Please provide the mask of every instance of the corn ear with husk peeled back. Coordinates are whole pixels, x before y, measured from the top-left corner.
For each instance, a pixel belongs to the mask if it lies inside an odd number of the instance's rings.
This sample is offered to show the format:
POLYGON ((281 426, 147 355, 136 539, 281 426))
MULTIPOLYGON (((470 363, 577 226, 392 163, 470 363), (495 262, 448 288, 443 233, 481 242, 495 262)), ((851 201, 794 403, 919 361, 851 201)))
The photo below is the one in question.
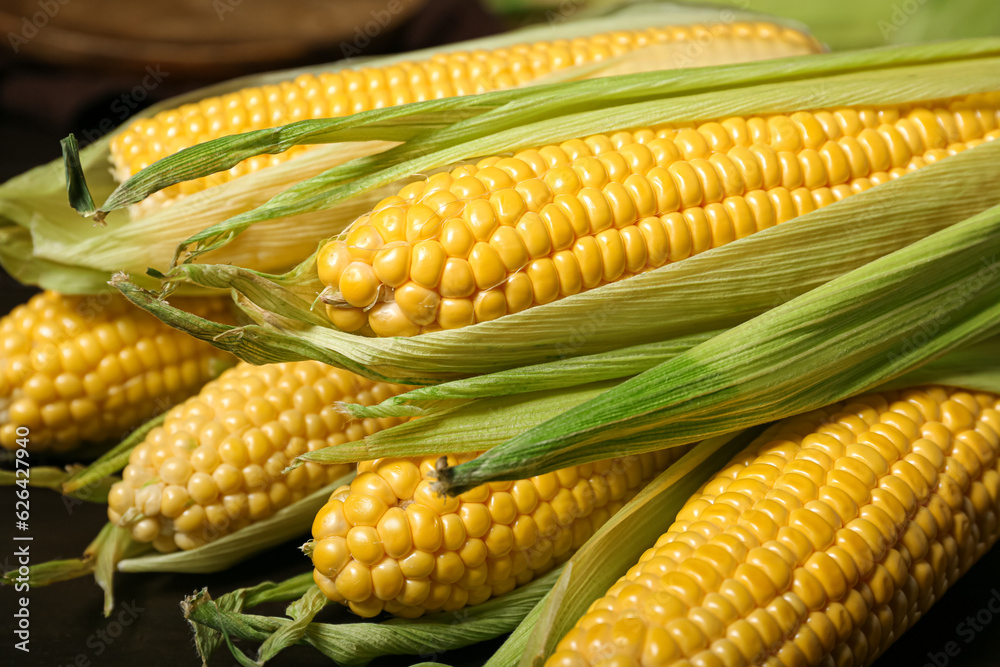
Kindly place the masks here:
POLYGON ((221 570, 256 552, 302 534, 331 491, 353 478, 354 464, 324 466, 309 462, 285 473, 289 463, 300 454, 355 441, 406 419, 352 419, 335 410, 337 400, 372 404, 406 390, 402 386, 372 381, 312 360, 261 366, 240 363, 204 386, 199 393, 168 411, 161 421, 119 450, 93 464, 94 474, 107 476, 124 466, 122 477, 108 492, 108 523, 82 560, 54 561, 31 568, 32 585, 42 585, 93 572, 106 592, 106 611, 111 606, 111 574, 115 571, 211 572, 221 570))
POLYGON ((753 443, 689 499, 667 531, 605 595, 596 600, 559 643, 545 665, 630 664, 687 665, 691 664, 868 665, 922 616, 997 540, 1000 508, 1000 397, 995 393, 975 393, 953 388, 922 387, 865 396, 784 421, 768 438, 753 443))
MULTIPOLYGON (((344 236, 294 272, 276 279, 233 266, 180 264, 165 277, 170 285, 229 287, 243 293, 252 325, 233 336, 153 301, 122 279, 116 285, 134 301, 181 328, 257 363, 307 356, 381 378, 424 384, 691 337, 730 328, 775 306, 998 204, 997 142, 984 139, 996 130, 995 99, 1000 41, 984 40, 785 59, 780 66, 767 62, 554 84, 477 96, 474 113, 465 97, 440 103, 471 115, 441 131, 427 132, 365 162, 340 166, 291 188, 277 200, 217 227, 212 234, 235 233, 276 215, 321 210, 409 175, 470 163, 407 186, 402 195, 425 196, 445 213, 401 197, 358 223, 352 252, 344 236), (394 323, 382 330, 421 335, 385 340, 340 331, 311 306, 326 287, 321 277, 342 287, 331 309, 344 329, 394 323), (473 326, 435 331, 442 321, 473 326), (418 226, 433 239, 406 238, 418 226), (631 141, 623 155, 614 140, 631 141), (417 321, 403 317, 405 303, 417 321), (481 169, 473 162, 492 155, 481 169)), ((416 128, 427 102, 399 107, 391 118, 371 113, 320 122, 335 138, 380 127, 416 128)), ((212 172, 215 156, 186 162, 193 176, 212 172)), ((152 190, 169 183, 168 173, 156 164, 147 170, 152 190)), ((291 141, 297 130, 291 125, 280 132, 291 141)), ((224 154, 227 139, 218 141, 214 155, 224 154)))
MULTIPOLYGON (((706 42, 689 61, 700 66, 782 57, 820 51, 819 44, 802 31, 765 21, 727 22, 720 21, 687 25, 665 25, 613 31, 605 30, 567 40, 543 40, 492 49, 447 47, 429 58, 418 57, 383 66, 351 67, 316 74, 306 73, 280 84, 246 89, 161 112, 131 123, 111 139, 109 150, 115 178, 121 183, 159 159, 208 140, 303 120, 342 116, 409 103, 515 88, 576 68, 582 68, 617 59, 623 60, 600 70, 601 75, 670 68, 683 61, 684 51, 699 41, 706 42)), ((137 205, 133 212, 138 216, 201 191, 291 159, 310 147, 303 146, 272 156, 251 158, 216 176, 184 182, 160 191, 137 205)))
POLYGON ((1000 92, 900 105, 801 111, 791 114, 720 118, 691 127, 668 125, 579 138, 518 153, 511 157, 494 157, 410 184, 357 221, 345 239, 327 243, 316 257, 330 319, 339 329, 385 336, 408 336, 489 321, 683 260, 801 216, 1000 136, 1000 92))
MULTIPOLYGON (((121 437, 145 421, 191 395, 236 360, 229 355, 160 322, 112 292, 89 296, 70 296, 47 291, 18 306, 0 320, 0 446, 14 451, 24 442, 30 451, 68 452, 85 443, 101 443, 121 437)), ((212 297, 200 299, 178 298, 174 303, 213 321, 232 322, 228 298, 212 297)))
MULTIPOLYGON (((142 168, 201 142, 247 131, 271 134, 267 129, 297 121, 343 117, 371 110, 387 111, 395 105, 530 85, 541 81, 601 76, 606 73, 757 60, 819 51, 820 45, 796 24, 781 24, 748 12, 728 12, 653 2, 620 9, 598 17, 584 18, 585 11, 563 22, 429 50, 367 60, 363 65, 335 63, 241 78, 162 102, 144 111, 109 136, 82 150, 78 162, 95 197, 107 197, 121 182, 133 182, 142 168)), ((352 137, 348 142, 325 146, 300 146, 236 160, 218 173, 186 181, 181 169, 173 185, 107 219, 109 229, 95 230, 82 226, 71 211, 63 211, 66 185, 61 162, 47 165, 0 186, 7 225, 1 228, 0 261, 18 279, 67 291, 82 284, 99 285, 118 269, 144 275, 147 266, 164 271, 172 265, 174 246, 207 227, 251 209, 301 181, 341 163, 382 151, 396 144, 400 137, 390 131, 352 137), (21 258, 33 254, 46 263, 44 270, 22 264, 21 258)), ((315 252, 317 241, 341 230, 378 199, 366 194, 336 210, 263 225, 205 259, 271 272, 288 270, 315 252)), ((440 126, 450 115, 433 114, 429 126, 440 126)))

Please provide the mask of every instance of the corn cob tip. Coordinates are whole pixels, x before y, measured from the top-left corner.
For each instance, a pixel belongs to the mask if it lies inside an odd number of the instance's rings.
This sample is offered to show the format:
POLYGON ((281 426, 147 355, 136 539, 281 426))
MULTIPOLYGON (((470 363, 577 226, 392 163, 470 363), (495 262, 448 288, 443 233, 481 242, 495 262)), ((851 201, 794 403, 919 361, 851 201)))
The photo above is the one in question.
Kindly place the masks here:
POLYGON ((311 361, 259 366, 241 363, 206 385, 199 394, 170 410, 162 426, 153 429, 132 452, 121 480, 112 487, 108 499, 108 519, 129 529, 134 540, 152 544, 159 552, 195 548, 267 517, 346 474, 352 466, 309 463, 288 466, 302 453, 357 440, 402 421, 394 418, 351 420, 332 407, 333 401, 346 400, 372 405, 404 391, 405 387, 367 380, 347 371, 311 361))
POLYGON ((312 557, 315 582, 329 599, 347 604, 354 613, 368 618, 384 611, 403 617, 417 617, 430 610, 456 610, 502 594, 525 583, 563 561, 658 472, 680 455, 679 448, 587 464, 515 482, 496 482, 476 487, 458 496, 437 493, 437 472, 475 457, 475 453, 440 457, 380 459, 359 464, 358 475, 350 485, 337 489, 313 521, 312 557))

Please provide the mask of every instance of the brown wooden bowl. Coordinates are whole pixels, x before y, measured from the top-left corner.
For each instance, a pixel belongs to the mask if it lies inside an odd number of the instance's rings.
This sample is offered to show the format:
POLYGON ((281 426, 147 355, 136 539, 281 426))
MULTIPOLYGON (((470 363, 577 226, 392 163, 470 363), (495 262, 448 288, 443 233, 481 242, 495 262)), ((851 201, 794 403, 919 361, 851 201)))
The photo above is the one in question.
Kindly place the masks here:
POLYGON ((402 23, 425 4, 423 0, 0 0, 0 32, 17 55, 61 65, 137 70, 156 64, 166 71, 211 76, 278 67, 307 59, 312 53, 329 52, 335 57, 343 57, 342 51, 356 50, 402 23))

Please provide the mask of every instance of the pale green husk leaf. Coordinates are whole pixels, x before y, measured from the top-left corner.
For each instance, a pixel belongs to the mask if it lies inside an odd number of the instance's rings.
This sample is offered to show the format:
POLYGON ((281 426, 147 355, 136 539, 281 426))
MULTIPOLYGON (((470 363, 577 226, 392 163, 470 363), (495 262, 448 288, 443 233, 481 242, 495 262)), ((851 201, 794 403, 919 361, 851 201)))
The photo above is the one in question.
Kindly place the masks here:
POLYGON ((325 464, 359 461, 381 458, 478 451, 489 449, 535 426, 601 394, 617 384, 614 380, 571 387, 558 391, 546 391, 481 399, 445 410, 377 432, 361 440, 318 449, 301 455, 295 461, 296 465, 309 461, 325 464))
POLYGON ((661 434, 660 446, 684 443, 814 409, 880 385, 953 349, 982 340, 1000 329, 1000 205, 851 272, 693 348, 516 437, 473 460, 441 472, 445 486, 455 493, 497 479, 518 479, 608 456, 608 451, 634 453, 654 449, 655 445, 622 444, 651 430, 661 434))
MULTIPOLYGON (((238 589, 225 594, 214 600, 215 607, 226 612, 241 612, 245 609, 267 602, 291 601, 304 595, 314 586, 311 573, 305 573, 279 583, 266 581, 252 587, 238 589)), ((195 646, 205 666, 223 640, 221 633, 207 626, 194 622, 190 622, 195 638, 195 646)), ((181 606, 186 618, 193 605, 203 600, 212 600, 206 588, 183 600, 181 606)))
MULTIPOLYGON (((300 642, 312 645, 336 663, 347 666, 363 665, 377 657, 387 655, 420 655, 426 657, 486 640, 512 631, 545 594, 559 575, 560 570, 555 570, 538 579, 509 593, 476 606, 468 607, 457 612, 443 612, 416 619, 393 619, 378 623, 344 623, 334 624, 310 622, 300 642)), ((206 626, 231 637, 264 642, 276 632, 292 623, 291 619, 241 614, 221 609, 206 595, 189 599, 185 615, 192 623, 206 626)))
MULTIPOLYGON (((382 430, 362 440, 316 450, 300 456, 294 465, 309 461, 327 464, 344 463, 388 457, 420 456, 485 450, 503 443, 531 428, 598 397, 619 384, 620 380, 576 386, 553 391, 478 399, 464 404, 434 412, 423 418, 382 430)), ((981 391, 1000 391, 1000 337, 993 337, 982 342, 960 347, 881 386, 878 390, 929 384, 943 384, 981 391)), ((620 444, 657 443, 671 436, 672 426, 668 424, 615 440, 620 444)))
POLYGON ((314 585, 305 592, 303 596, 288 606, 286 613, 292 622, 284 625, 266 639, 261 646, 258 652, 257 664, 262 665, 279 653, 283 649, 300 641, 305 635, 312 620, 327 604, 328 600, 321 590, 314 585))
POLYGON ((656 343, 634 346, 602 353, 540 364, 414 389, 372 406, 347 403, 337 404, 343 411, 356 418, 370 418, 427 415, 469 400, 556 390, 583 384, 628 377, 648 369, 722 332, 707 332, 656 343))

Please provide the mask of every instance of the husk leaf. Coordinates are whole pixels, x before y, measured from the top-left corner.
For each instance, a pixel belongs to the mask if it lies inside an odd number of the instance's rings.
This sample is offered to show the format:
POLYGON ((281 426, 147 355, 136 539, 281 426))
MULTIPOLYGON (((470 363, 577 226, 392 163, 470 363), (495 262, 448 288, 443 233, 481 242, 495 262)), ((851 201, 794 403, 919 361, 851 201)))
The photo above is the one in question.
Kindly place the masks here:
POLYGON ((285 648, 299 642, 305 636, 309 625, 317 614, 327 605, 328 599, 322 591, 314 585, 305 592, 303 596, 288 606, 285 614, 293 621, 284 625, 266 639, 261 646, 258 652, 257 665, 263 665, 285 648))
MULTIPOLYGON (((290 601, 302 596, 314 585, 311 573, 305 573, 278 583, 266 581, 252 587, 238 589, 225 594, 216 599, 214 603, 220 610, 228 612, 240 612, 266 602, 290 601)), ((204 625, 188 621, 195 636, 195 644, 203 665, 207 665, 209 660, 223 640, 223 636, 216 630, 204 625)), ((181 606, 186 618, 190 609, 202 600, 212 600, 206 588, 182 600, 181 606)))
POLYGON ((606 391, 617 384, 614 380, 598 383, 576 386, 557 391, 548 391, 487 398, 445 410, 380 431, 360 440, 322 448, 301 455, 295 459, 295 465, 310 462, 329 464, 425 454, 464 452, 485 450, 497 445, 606 391))
POLYGON ((814 409, 877 386, 965 344, 984 340, 1000 326, 1000 205, 846 274, 637 376, 462 465, 441 471, 442 482, 455 493, 488 481, 526 478, 539 473, 606 457, 608 451, 634 453, 655 448, 649 444, 623 449, 622 441, 656 429, 665 435, 661 446, 684 443, 814 409))
MULTIPOLYGON (((432 658, 443 651, 459 648, 501 635, 514 629, 550 588, 560 573, 558 569, 509 593, 481 604, 455 612, 442 612, 416 619, 392 619, 379 623, 348 623, 332 624, 313 622, 308 625, 304 637, 298 642, 312 645, 336 663, 347 666, 363 665, 377 657, 388 655, 418 655, 424 658, 432 658)), ((228 637, 264 642, 274 633, 293 622, 286 618, 268 617, 223 611, 206 595, 190 601, 186 609, 187 620, 221 631, 228 637)))
POLYGON ((372 406, 338 402, 338 408, 355 418, 374 418, 398 416, 424 416, 469 400, 555 390, 584 384, 628 377, 648 369, 722 332, 708 332, 672 339, 667 341, 629 347, 617 350, 503 371, 411 390, 372 406))

